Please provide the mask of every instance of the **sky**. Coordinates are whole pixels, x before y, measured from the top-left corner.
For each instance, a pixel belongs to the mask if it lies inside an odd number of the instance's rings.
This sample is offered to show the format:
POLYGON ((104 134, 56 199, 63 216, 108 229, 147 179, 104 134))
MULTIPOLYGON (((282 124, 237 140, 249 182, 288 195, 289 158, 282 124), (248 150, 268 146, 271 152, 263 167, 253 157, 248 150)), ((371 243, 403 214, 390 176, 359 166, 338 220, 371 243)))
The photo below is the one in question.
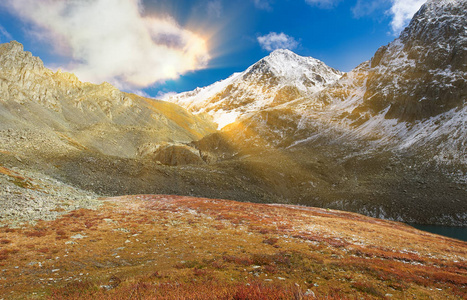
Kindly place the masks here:
POLYGON ((107 81, 126 91, 157 98, 170 93, 187 91, 208 85, 228 77, 233 73, 242 71, 276 49, 289 49, 302 56, 312 56, 341 71, 350 71, 359 64, 371 58, 379 47, 387 44, 396 38, 425 0, 1 0, 0 5, 0 43, 16 40, 24 45, 24 49, 40 57, 47 67, 75 73, 82 80, 98 84, 107 81))

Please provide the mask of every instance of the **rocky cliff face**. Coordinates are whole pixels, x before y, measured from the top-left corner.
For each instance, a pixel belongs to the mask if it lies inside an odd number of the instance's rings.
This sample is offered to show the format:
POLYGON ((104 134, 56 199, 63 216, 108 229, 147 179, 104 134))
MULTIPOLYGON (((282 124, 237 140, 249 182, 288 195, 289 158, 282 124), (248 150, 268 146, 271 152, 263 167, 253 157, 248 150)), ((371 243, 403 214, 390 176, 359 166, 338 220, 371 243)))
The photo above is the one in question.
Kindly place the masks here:
POLYGON ((321 98, 334 99, 332 107, 342 119, 337 123, 349 125, 353 131, 378 139, 379 143, 404 151, 419 151, 428 159, 433 159, 444 164, 456 165, 461 171, 462 181, 465 181, 466 151, 464 145, 467 135, 465 124, 467 117, 467 22, 465 15, 467 0, 444 0, 442 1, 429 1, 418 11, 409 25, 394 42, 379 49, 371 60, 350 73, 348 77, 321 94, 321 98), (352 94, 340 91, 353 90, 352 94))
MULTIPOLYGON (((13 102, 23 105, 32 102, 36 103, 48 109, 58 112, 62 112, 68 101, 73 104, 80 111, 87 110, 93 112, 97 110, 101 111, 107 118, 112 119, 111 106, 123 104, 128 107, 132 105, 131 100, 111 85, 106 83, 98 86, 92 84, 80 82, 76 76, 72 74, 59 71, 55 73, 44 67, 42 62, 39 58, 35 57, 29 52, 23 51, 23 46, 19 43, 14 41, 10 43, 0 45, 1 87, 1 99, 2 103, 13 102)), ((81 120, 86 126, 86 122, 92 122, 91 118, 86 118, 81 120)))
POLYGON ((401 121, 411 121, 422 120, 433 117, 464 105, 467 98, 467 20, 466 15, 467 1, 443 0, 441 1, 428 1, 416 14, 410 24, 394 42, 380 48, 372 59, 368 70, 369 76, 365 86, 366 92, 363 98, 363 105, 371 114, 378 114, 387 109, 385 117, 389 119, 397 119, 401 121))

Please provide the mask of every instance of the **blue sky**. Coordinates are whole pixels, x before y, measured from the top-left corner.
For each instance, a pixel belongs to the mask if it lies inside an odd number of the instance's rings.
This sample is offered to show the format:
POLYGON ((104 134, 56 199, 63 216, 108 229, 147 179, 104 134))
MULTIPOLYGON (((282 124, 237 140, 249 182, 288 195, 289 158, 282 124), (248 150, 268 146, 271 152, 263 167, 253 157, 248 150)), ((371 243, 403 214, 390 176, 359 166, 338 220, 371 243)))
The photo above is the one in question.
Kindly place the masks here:
POLYGON ((242 71, 277 48, 287 48, 303 56, 312 56, 341 71, 349 71, 360 63, 371 58, 376 50, 394 39, 421 5, 424 0, 190 0, 88 0, 84 1, 30 0, 2 0, 0 7, 0 42, 8 42, 11 38, 24 44, 25 49, 44 60, 45 65, 53 69, 59 68, 76 73, 80 79, 96 83, 108 81, 127 91, 138 91, 153 97, 170 92, 181 92, 204 86, 228 77, 234 72, 242 71))

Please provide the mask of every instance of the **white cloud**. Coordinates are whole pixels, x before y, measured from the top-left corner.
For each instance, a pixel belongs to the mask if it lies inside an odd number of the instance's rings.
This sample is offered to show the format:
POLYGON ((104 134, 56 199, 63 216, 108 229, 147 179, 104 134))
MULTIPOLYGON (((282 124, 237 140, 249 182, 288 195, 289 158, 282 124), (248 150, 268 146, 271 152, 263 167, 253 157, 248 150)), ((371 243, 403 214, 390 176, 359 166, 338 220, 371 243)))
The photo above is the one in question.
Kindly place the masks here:
POLYGON ((153 97, 144 91, 139 89, 134 90, 130 89, 131 90, 127 90, 126 92, 138 95, 138 96, 146 98, 151 98, 153 97))
POLYGON ((253 0, 255 7, 259 9, 266 10, 272 10, 271 1, 272 0, 253 0))
POLYGON ((316 6, 327 9, 332 8, 340 2, 342 0, 305 0, 305 2, 311 5, 316 6))
POLYGON ((354 17, 359 18, 365 16, 370 16, 376 13, 385 11, 391 18, 390 26, 393 34, 398 35, 408 24, 414 15, 427 0, 382 0, 378 1, 368 0, 358 0, 352 10, 354 17))
POLYGON ((13 39, 11 35, 4 27, 0 25, 0 42, 9 42, 13 39))
POLYGON ((174 79, 184 73, 205 67, 209 58, 207 47, 204 39, 192 32, 181 27, 171 17, 157 18, 142 15, 143 7, 140 0, 104 0, 82 1, 48 0, 6 0, 3 4, 24 20, 32 24, 35 35, 49 41, 62 54, 67 55, 73 60, 65 69, 78 75, 80 79, 97 83, 108 81, 120 87, 128 89, 146 87, 163 80, 174 79))
POLYGON ((212 0, 207 3, 207 9, 208 15, 212 17, 219 18, 221 17, 223 8, 220 0, 212 0))
POLYGON ((393 33, 397 35, 405 28, 410 21, 414 15, 427 0, 392 0, 392 6, 389 12, 392 17, 391 25, 393 33))
POLYGON ((269 51, 273 51, 277 49, 287 49, 292 50, 298 47, 299 44, 300 43, 293 38, 283 33, 272 32, 268 34, 263 36, 259 36, 257 39, 261 47, 265 50, 269 51))

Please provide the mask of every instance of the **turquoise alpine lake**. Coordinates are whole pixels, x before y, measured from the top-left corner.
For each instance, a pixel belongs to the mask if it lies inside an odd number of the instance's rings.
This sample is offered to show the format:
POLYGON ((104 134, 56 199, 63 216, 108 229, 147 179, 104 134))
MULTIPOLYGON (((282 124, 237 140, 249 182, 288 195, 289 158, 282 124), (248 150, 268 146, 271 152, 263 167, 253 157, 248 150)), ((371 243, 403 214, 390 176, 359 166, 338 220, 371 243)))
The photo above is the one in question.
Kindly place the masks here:
POLYGON ((411 224, 413 223, 409 224, 409 225, 420 230, 426 231, 432 233, 464 241, 467 241, 467 227, 453 227, 447 226, 429 225, 411 224))

